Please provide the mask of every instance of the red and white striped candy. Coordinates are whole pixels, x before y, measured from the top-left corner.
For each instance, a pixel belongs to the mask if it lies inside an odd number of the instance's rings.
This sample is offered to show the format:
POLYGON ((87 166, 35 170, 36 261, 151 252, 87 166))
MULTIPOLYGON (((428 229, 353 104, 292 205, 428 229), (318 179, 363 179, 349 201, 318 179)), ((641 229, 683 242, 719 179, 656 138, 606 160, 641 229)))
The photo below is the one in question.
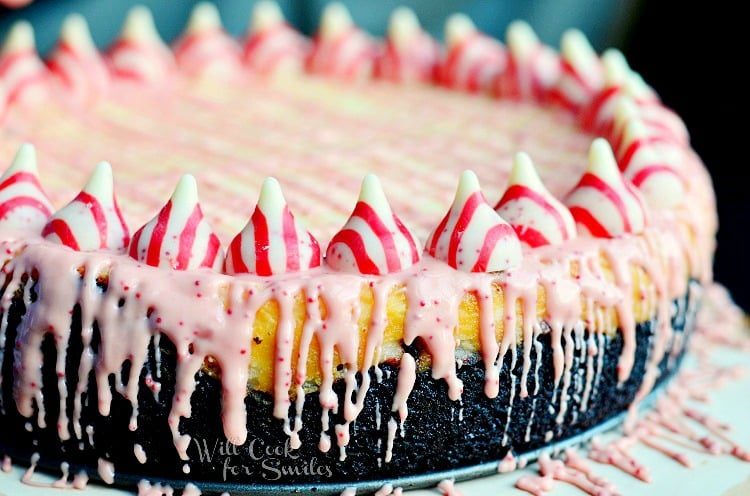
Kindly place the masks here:
POLYGON ((36 153, 34 147, 29 144, 24 144, 20 148, 10 166, 0 177, 0 229, 16 229, 40 232, 53 211, 53 207, 43 190, 39 181, 37 168, 36 153))
POLYGON ((499 41, 478 31, 469 17, 463 14, 454 14, 447 20, 445 30, 446 43, 448 52, 440 68, 440 79, 443 84, 448 87, 474 92, 489 90, 496 77, 505 70, 508 62, 508 56, 504 47, 499 41))
POLYGON ((79 102, 96 99, 107 92, 110 82, 110 75, 105 64, 92 39, 85 18, 78 14, 70 14, 63 22, 59 41, 55 49, 47 61, 47 65, 54 78, 79 102))
POLYGON ((520 265, 522 261, 521 245, 513 227, 500 216, 487 202, 482 192, 476 175, 470 171, 465 171, 461 176, 453 203, 446 215, 430 236, 426 244, 426 250, 428 254, 447 263, 453 268, 467 272, 493 272, 506 270, 520 265))
POLYGON ((569 211, 562 203, 552 196, 542 183, 529 156, 522 152, 515 155, 508 188, 494 209, 512 225, 516 232, 520 241, 532 248, 545 245, 557 245, 575 237, 576 233, 575 221, 569 211))
POLYGON ((573 112, 577 112, 591 101, 594 96, 602 87, 604 83, 603 67, 600 60, 583 33, 577 30, 569 30, 563 34, 561 42, 561 73, 556 85, 551 91, 552 100, 573 112))
POLYGON ((257 205, 249 221, 244 228, 231 242, 227 254, 224 271, 228 274, 248 273, 264 276, 303 271, 321 266, 321 252, 317 240, 301 224, 290 211, 277 180, 273 178, 267 178, 263 184, 257 205))
POLYGON ((623 139, 623 152, 619 158, 619 166, 625 177, 633 183, 641 192, 649 205, 659 208, 672 208, 684 203, 685 197, 685 188, 684 181, 679 172, 680 166, 686 162, 686 153, 682 147, 649 132, 639 118, 632 118, 626 126, 623 139))
POLYGON ((97 166, 84 188, 70 203, 53 214, 42 231, 42 235, 45 239, 65 245, 77 251, 108 250, 118 252, 126 250, 129 242, 129 232, 115 198, 111 166, 106 162, 101 162, 97 166))
POLYGON ((273 74, 279 72, 300 73, 303 69, 310 50, 310 41, 286 23, 281 10, 275 2, 263 0, 257 3, 254 7, 249 35, 244 45, 242 59, 246 66, 261 74, 273 74))
POLYGON ((44 98, 48 92, 49 73, 37 53, 34 38, 33 27, 27 21, 17 21, 11 27, 0 50, 0 78, 7 94, 6 98, 9 103, 19 102, 24 103, 32 103, 37 102, 44 98))
POLYGON ((440 55, 439 45, 429 34, 423 31, 416 16, 412 10, 404 7, 398 7, 393 13, 390 19, 388 34, 384 51, 377 61, 376 70, 377 77, 395 82, 429 82, 435 79, 438 67, 440 55))
POLYGON ((672 111, 662 105, 653 105, 641 106, 631 97, 624 95, 617 99, 611 134, 610 132, 608 139, 612 145, 613 150, 617 150, 618 158, 625 152, 624 136, 627 125, 633 119, 637 119, 643 123, 649 134, 660 141, 672 143, 676 147, 683 148, 689 145, 689 136, 686 126, 680 117, 672 111))
POLYGON ((210 3, 201 2, 194 7, 185 32, 175 43, 173 50, 176 61, 180 68, 189 74, 196 76, 210 75, 231 76, 239 72, 240 64, 240 47, 233 38, 226 33, 222 26, 220 16, 216 6, 210 3))
POLYGON ((603 138, 597 138, 591 145, 589 156, 589 167, 577 185, 568 196, 565 202, 577 223, 579 233, 586 232, 595 237, 610 238, 628 234, 637 234, 642 232, 646 225, 646 213, 643 202, 636 188, 621 175, 609 144, 603 138))
POLYGON ((219 239, 205 219, 198 201, 197 183, 192 175, 186 175, 181 178, 170 199, 157 215, 134 234, 129 247, 129 255, 133 258, 154 267, 163 267, 178 270, 186 270, 202 268, 209 268, 220 272, 224 259, 219 239))
POLYGON ((508 67, 496 79, 493 85, 493 91, 496 96, 504 98, 525 99, 532 99, 538 101, 546 101, 550 90, 558 80, 560 72, 560 61, 556 52, 542 43, 528 24, 523 21, 515 21, 509 25, 506 36, 506 40, 508 48, 508 67))
POLYGON ((174 70, 175 64, 173 54, 161 39, 157 31, 150 11, 142 6, 135 6, 129 12, 119 38, 109 49, 107 59, 114 75, 121 78, 143 83, 159 83, 168 79, 174 70))
POLYGON ((329 3, 323 13, 320 29, 313 42, 313 47, 306 64, 307 70, 312 73, 345 79, 365 79, 372 76, 375 62, 378 52, 378 48, 374 40, 367 34, 354 25, 348 11, 341 3, 329 3))
POLYGON ((647 85, 639 75, 631 70, 624 56, 618 49, 608 49, 601 57, 604 82, 603 86, 581 110, 579 118, 582 127, 590 132, 606 136, 611 135, 613 129, 616 111, 619 100, 624 97, 630 98, 636 102, 639 107, 660 106, 660 101, 654 90, 647 85))
POLYGON ((391 209, 377 177, 373 175, 367 175, 363 181, 358 201, 350 217, 342 229, 332 239, 326 252, 326 263, 335 270, 372 275, 388 274, 404 270, 419 262, 421 255, 421 250, 414 235, 391 209))

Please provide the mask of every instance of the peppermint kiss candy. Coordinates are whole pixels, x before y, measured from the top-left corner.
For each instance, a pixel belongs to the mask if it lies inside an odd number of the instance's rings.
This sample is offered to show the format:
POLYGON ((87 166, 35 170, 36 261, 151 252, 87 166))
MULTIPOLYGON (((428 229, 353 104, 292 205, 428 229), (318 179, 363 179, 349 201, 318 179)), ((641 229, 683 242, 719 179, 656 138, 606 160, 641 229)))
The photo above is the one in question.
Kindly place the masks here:
POLYGON ((544 100, 548 97, 548 93, 558 79, 560 71, 560 63, 558 55, 553 50, 542 43, 528 24, 522 21, 515 21, 509 25, 506 36, 509 57, 507 69, 496 78, 493 90, 496 96, 506 98, 544 100))
POLYGON ((97 165, 86 185, 73 201, 52 215, 42 231, 44 239, 65 245, 77 251, 109 250, 118 252, 126 250, 129 240, 129 232, 119 208, 114 194, 112 170, 108 162, 102 162, 97 165))
POLYGON ((416 16, 412 10, 404 7, 395 9, 390 19, 388 35, 384 52, 377 62, 376 71, 377 77, 395 82, 412 82, 417 81, 426 82, 431 81, 435 78, 439 60, 439 47, 433 38, 423 31, 416 16))
POLYGON ((263 184, 257 205, 249 221, 244 228, 231 242, 226 258, 224 271, 228 274, 248 273, 266 276, 307 270, 320 266, 321 254, 318 242, 295 218, 288 206, 277 180, 273 178, 267 178, 263 184))
POLYGON ((600 60, 583 33, 577 30, 569 30, 563 34, 561 42, 561 74, 555 87, 551 92, 553 101, 574 112, 578 112, 583 106, 590 102, 593 97, 601 88, 603 84, 603 72, 602 65, 600 60))
POLYGON ((110 76, 106 66, 93 41, 85 18, 77 14, 71 14, 65 18, 61 29, 60 38, 54 51, 47 62, 48 68, 57 81, 78 101, 92 100, 106 93, 110 83, 110 76))
POLYGON ((588 131, 602 135, 607 135, 611 133, 619 100, 625 95, 633 100, 641 107, 660 105, 659 99, 654 90, 645 83, 640 76, 631 70, 624 56, 619 50, 609 49, 603 54, 601 59, 603 70, 603 86, 581 110, 580 119, 581 126, 588 131))
POLYGON ((509 186, 495 208, 498 213, 512 225, 516 232, 520 241, 532 248, 544 245, 557 245, 576 236, 575 221, 566 207, 549 193, 542 183, 528 155, 522 152, 515 156, 510 178, 509 186))
POLYGON ((307 61, 307 68, 310 72, 345 79, 362 79, 369 78, 373 72, 375 58, 377 54, 377 47, 374 41, 364 32, 354 25, 348 11, 341 3, 329 3, 323 13, 320 29, 314 40, 312 51, 307 61))
POLYGON ((174 45, 174 55, 180 68, 192 75, 231 75, 237 72, 240 66, 239 62, 240 52, 239 46, 223 29, 219 13, 214 4, 203 2, 194 7, 185 32, 174 45))
POLYGON ((445 36, 448 52, 441 68, 441 82, 448 87, 466 90, 470 92, 477 92, 489 89, 495 78, 506 69, 508 59, 506 51, 500 42, 479 32, 469 17, 463 14, 454 14, 446 20, 445 36))
POLYGON ((286 23, 281 10, 275 2, 263 0, 255 4, 252 17, 250 32, 244 45, 242 58, 245 65, 257 72, 263 74, 271 74, 279 72, 300 73, 304 67, 304 62, 310 50, 310 44, 308 40, 286 23))
POLYGON ((589 156, 589 167, 577 185, 568 196, 565 202, 577 223, 580 232, 586 232, 595 237, 610 238, 628 234, 637 234, 642 232, 646 224, 646 213, 641 199, 635 187, 621 175, 609 144, 603 138, 597 138, 591 145, 589 156))
POLYGON ((10 166, 0 177, 0 229, 19 229, 40 232, 53 211, 53 207, 43 190, 39 181, 38 175, 35 148, 29 144, 24 144, 20 148, 10 166))
POLYGON ((649 133, 644 124, 638 118, 634 118, 629 121, 624 132, 623 143, 624 152, 620 158, 619 165, 624 172, 624 176, 634 184, 641 192, 649 205, 659 208, 671 209, 685 202, 685 188, 683 179, 678 171, 679 166, 686 161, 684 149, 673 143, 660 140, 658 136, 649 133))
POLYGON ((460 178, 455 198, 447 214, 431 235, 426 244, 426 250, 428 254, 447 263, 453 268, 467 272, 493 272, 506 270, 520 265, 522 260, 521 244, 512 226, 501 217, 487 202, 482 192, 476 175, 470 171, 464 171, 460 178))
POLYGON ((335 270, 372 275, 378 275, 396 272, 409 268, 420 260, 420 250, 414 235, 401 221, 391 209, 377 177, 373 175, 366 175, 363 181, 358 201, 349 219, 342 229, 333 237, 327 249, 326 263, 335 270))
POLYGON ((609 140, 614 150, 618 151, 618 157, 624 150, 623 142, 625 130, 629 122, 634 118, 639 119, 654 138, 666 142, 670 142, 679 147, 683 148, 689 146, 689 136, 686 126, 680 117, 672 111, 662 105, 651 105, 641 106, 631 97, 624 95, 617 99, 613 121, 612 130, 609 136, 609 140))
POLYGON ((11 103, 15 102, 28 103, 36 102, 44 98, 48 91, 48 71, 40 59, 36 51, 33 28, 27 21, 17 21, 11 27, 0 50, 0 80, 5 87, 7 101, 11 103))
POLYGON ((216 271, 221 270, 224 259, 219 240, 205 219, 198 201, 197 183, 192 175, 185 175, 179 181, 170 199, 157 215, 134 234, 129 249, 129 255, 133 258, 154 267, 163 267, 178 270, 187 270, 201 268, 210 268, 216 271))
POLYGON ((124 24, 120 37, 109 49, 108 58, 112 71, 118 77, 144 83, 154 83, 161 82, 167 79, 174 68, 174 59, 171 52, 161 39, 157 31, 150 11, 142 6, 136 6, 130 10, 124 24))

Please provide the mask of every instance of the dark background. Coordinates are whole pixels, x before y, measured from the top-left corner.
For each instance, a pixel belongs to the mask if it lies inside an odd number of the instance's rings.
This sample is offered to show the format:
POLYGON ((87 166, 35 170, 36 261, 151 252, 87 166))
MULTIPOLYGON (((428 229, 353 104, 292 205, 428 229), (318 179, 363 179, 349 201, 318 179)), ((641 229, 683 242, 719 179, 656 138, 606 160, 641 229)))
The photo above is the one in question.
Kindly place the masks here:
POLYGON ((715 264, 715 278, 730 289, 735 299, 746 311, 750 310, 750 237, 748 233, 750 213, 748 190, 750 186, 749 161, 750 127, 747 122, 748 77, 740 75, 750 60, 748 56, 748 27, 744 18, 723 3, 644 1, 639 14, 623 47, 631 64, 659 93, 666 104, 676 110, 685 121, 690 132, 692 145, 703 159, 712 176, 717 198, 720 226, 715 264))
MULTIPOLYGON (((750 157, 746 104, 750 91, 747 77, 739 74, 749 63, 748 27, 744 25, 744 17, 725 2, 685 2, 657 0, 416 0, 348 0, 348 5, 356 22, 375 35, 382 35, 392 8, 401 4, 409 5, 417 12, 426 29, 440 38, 444 19, 452 12, 462 11, 472 16, 480 29, 502 40, 508 22, 516 18, 528 20, 544 42, 556 46, 563 29, 576 26, 586 33, 598 52, 611 45, 623 50, 631 64, 658 92, 665 103, 683 117, 691 134, 693 146, 704 160, 713 178, 717 197, 720 222, 715 268, 715 278, 729 287, 736 301, 746 310, 750 310, 749 221, 748 197, 750 157)), ((0 33, 4 33, 9 23, 18 18, 27 18, 33 22, 40 51, 44 53, 54 44, 63 15, 78 10, 88 18, 96 43, 104 47, 116 36, 127 9, 135 2, 128 0, 38 0, 29 6, 14 12, 0 7, 0 33)), ((195 0, 140 0, 152 9, 162 36, 169 41, 180 32, 195 0)), ((280 4, 291 22, 308 34, 315 30, 324 0, 280 0, 280 4)), ((238 36, 244 34, 253 2, 249 0, 216 0, 229 33, 238 36)))

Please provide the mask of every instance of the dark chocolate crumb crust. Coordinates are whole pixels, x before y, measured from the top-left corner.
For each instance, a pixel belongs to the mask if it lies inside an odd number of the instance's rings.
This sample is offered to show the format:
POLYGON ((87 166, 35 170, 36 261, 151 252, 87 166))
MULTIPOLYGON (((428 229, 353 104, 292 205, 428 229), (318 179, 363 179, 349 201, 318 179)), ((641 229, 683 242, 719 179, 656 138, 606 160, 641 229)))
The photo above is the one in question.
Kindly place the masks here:
MULTIPOLYGON (((362 411, 351 427, 351 438, 343 458, 335 440, 334 425, 343 423, 343 406, 330 419, 331 450, 320 452, 321 410, 317 393, 306 394, 302 418, 301 449, 291 450, 282 421, 272 416, 273 400, 269 394, 249 391, 246 398, 248 439, 242 447, 230 444, 223 435, 220 381, 204 372, 196 374, 197 387, 192 397, 192 417, 181 420, 180 431, 191 436, 187 462, 179 459, 167 421, 175 386, 175 347, 163 336, 150 344, 149 359, 140 376, 138 426, 133 432, 128 427, 132 411, 130 401, 115 392, 110 416, 101 416, 97 409, 97 386, 92 373, 84 396, 81 424, 90 427, 81 439, 59 440, 56 425, 59 412, 58 379, 55 372, 56 347, 50 334, 43 343, 43 393, 46 427, 39 427, 35 416, 27 419, 17 412, 13 394, 14 370, 20 366, 13 351, 18 325, 25 310, 21 297, 14 298, 9 309, 7 331, 0 345, 2 368, 2 409, 0 413, 0 454, 7 454, 17 463, 28 463, 33 454, 38 453, 40 467, 58 475, 61 462, 68 462, 74 470, 85 469, 93 479, 100 479, 96 469, 100 458, 114 463, 117 485, 133 486, 141 479, 178 485, 191 481, 206 493, 219 488, 231 491, 231 486, 316 484, 353 483, 433 473, 500 460, 510 451, 517 456, 580 434, 626 411, 641 384, 656 326, 655 320, 638 324, 635 365, 628 381, 618 386, 616 368, 623 347, 620 333, 613 336, 590 336, 587 330, 576 339, 563 340, 563 348, 574 347, 567 397, 567 410, 559 420, 563 383, 554 386, 550 332, 542 333, 534 347, 528 381, 529 397, 519 397, 523 358, 521 348, 506 354, 500 377, 500 394, 491 400, 484 393, 484 366, 477 356, 466 357, 457 373, 465 387, 460 401, 450 401, 444 381, 431 378, 430 370, 419 372, 408 400, 408 417, 402 424, 391 408, 399 370, 397 363, 380 364, 381 375, 371 369, 372 382, 362 411), (162 388, 157 397, 146 384, 147 378, 156 376, 158 368, 162 388), (392 441, 391 459, 387 463, 389 419, 399 423, 392 441), (592 344, 603 353, 600 364, 587 353, 592 344), (596 373, 589 394, 585 394, 587 374, 596 373), (135 453, 134 447, 140 444, 147 459, 141 463, 135 453)), ((660 366, 659 384, 667 379, 678 367, 694 324, 695 292, 673 302, 674 337, 660 366)), ((80 336, 80 309, 76 307, 67 355, 66 378, 69 388, 75 388, 82 347, 80 336)), ((341 380, 334 386, 340 402, 345 388, 341 380)), ((73 395, 67 397, 68 418, 73 410, 73 395)), ((419 354, 419 347, 407 347, 405 353, 419 354)), ((97 350, 99 337, 96 328, 92 349, 97 350)), ((114 377, 109 384, 115 390, 114 377)))

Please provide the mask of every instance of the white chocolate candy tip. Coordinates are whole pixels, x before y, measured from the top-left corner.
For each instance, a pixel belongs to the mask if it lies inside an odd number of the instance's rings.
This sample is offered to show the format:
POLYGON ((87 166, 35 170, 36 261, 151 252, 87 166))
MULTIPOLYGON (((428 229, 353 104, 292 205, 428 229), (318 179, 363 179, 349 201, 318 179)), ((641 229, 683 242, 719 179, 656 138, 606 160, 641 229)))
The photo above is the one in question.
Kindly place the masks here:
POLYGON ((11 164, 0 177, 0 182, 14 174, 20 172, 27 172, 38 176, 37 160, 36 151, 34 146, 28 143, 24 143, 19 148, 11 164))
POLYGON ((201 2, 196 4, 191 13, 186 30, 187 34, 197 34, 211 31, 222 27, 221 19, 218 9, 213 3, 207 2, 201 2))
POLYGON ((273 177, 268 177, 263 182, 259 196, 258 202, 258 206, 261 210, 266 211, 270 209, 278 209, 287 203, 278 180, 273 177))
POLYGON ((421 31, 421 26, 417 16, 413 10, 407 7, 400 6, 393 10, 389 20, 388 33, 390 38, 398 38, 404 35, 408 35, 421 31))
POLYGON ((476 191, 481 189, 478 178, 472 170, 464 170, 460 176, 453 204, 455 205, 464 203, 468 197, 476 191))
POLYGON ((524 152, 518 152, 514 157, 510 176, 509 180, 509 184, 523 184, 535 190, 546 189, 540 179, 533 163, 529 155, 524 152))
POLYGON ((388 34, 388 38, 398 49, 405 49, 409 43, 413 41, 415 37, 422 33, 422 29, 415 13, 410 9, 406 7, 398 7, 392 13, 389 21, 388 34))
POLYGON ((445 42, 447 47, 450 48, 458 44, 468 36, 476 32, 477 28, 471 18, 465 14, 461 13, 454 13, 446 20, 445 27, 445 42))
POLYGON ((625 57, 619 50, 610 48, 605 51, 601 56, 605 85, 614 86, 625 84, 630 78, 632 73, 625 57))
POLYGON ((133 41, 150 41, 157 40, 161 42, 151 11, 146 7, 142 5, 136 5, 130 9, 126 17, 121 33, 120 38, 124 40, 133 41))
POLYGON ((529 54, 530 50, 537 46, 540 42, 536 34, 528 23, 522 20, 515 20, 509 24, 506 33, 506 41, 510 51, 516 56, 523 58, 529 54))
POLYGON ((319 34, 324 39, 334 39, 351 28, 354 24, 348 9, 342 4, 338 2, 333 2, 325 6, 322 14, 319 34))
POLYGON ((363 201, 369 204, 379 206, 384 204, 387 205, 387 201, 379 179, 375 174, 367 174, 363 179, 361 186, 359 197, 359 201, 363 201))
POLYGON ((3 55, 32 50, 36 49, 35 43, 34 30, 31 24, 28 21, 20 20, 13 23, 8 32, 3 43, 1 52, 3 55))
POLYGON ((185 205, 198 203, 198 190, 197 183, 193 175, 189 174, 185 174, 179 180, 171 196, 171 200, 176 204, 181 204, 185 205))
POLYGON ((276 2, 269 0, 261 0, 254 5, 252 12, 250 26, 250 33, 258 33, 277 26, 284 23, 285 19, 282 10, 276 2))
POLYGON ((572 61, 576 61, 580 60, 585 61, 597 56, 588 39, 583 32, 577 29, 569 29, 563 33, 560 45, 560 50, 563 57, 572 61))
POLYGON ((589 151, 589 161, 588 172, 595 174, 608 182, 613 181, 617 181, 621 179, 619 169, 612 149, 609 143, 604 138, 598 138, 593 141, 589 151))
POLYGON ((69 46, 73 48, 80 49, 91 52, 96 51, 96 47, 91 35, 87 21, 81 14, 73 13, 65 17, 61 27, 60 38, 69 46))
POLYGON ((111 166, 107 161, 103 161, 97 164, 92 174, 83 189, 85 192, 103 197, 111 196, 113 192, 113 175, 111 166))

